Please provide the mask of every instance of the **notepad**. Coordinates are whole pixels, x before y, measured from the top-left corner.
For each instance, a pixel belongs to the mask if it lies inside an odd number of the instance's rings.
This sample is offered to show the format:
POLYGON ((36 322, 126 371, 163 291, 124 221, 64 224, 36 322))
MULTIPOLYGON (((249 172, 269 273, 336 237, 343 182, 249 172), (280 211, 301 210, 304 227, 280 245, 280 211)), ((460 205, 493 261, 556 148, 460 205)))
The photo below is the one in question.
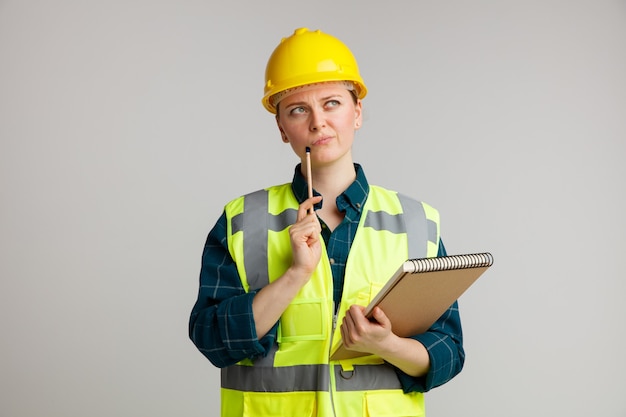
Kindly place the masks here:
MULTIPOLYGON (((402 264, 366 308, 364 312, 369 319, 375 306, 379 306, 391 321, 393 333, 404 338, 425 332, 493 263, 493 256, 489 253, 466 254, 432 258, 409 259, 402 264)), ((340 341, 331 354, 331 360, 341 360, 364 356, 369 354, 346 349, 340 341)))

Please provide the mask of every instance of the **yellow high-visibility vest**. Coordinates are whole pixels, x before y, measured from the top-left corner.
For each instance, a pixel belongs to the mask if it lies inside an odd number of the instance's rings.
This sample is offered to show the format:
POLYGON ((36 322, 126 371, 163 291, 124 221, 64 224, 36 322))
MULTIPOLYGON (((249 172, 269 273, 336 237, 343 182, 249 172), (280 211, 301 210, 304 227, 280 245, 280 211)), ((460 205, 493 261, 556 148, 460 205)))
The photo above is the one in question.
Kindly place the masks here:
MULTIPOLYGON (((424 416, 423 394, 415 392, 404 394, 394 367, 373 355, 342 361, 329 361, 331 349, 341 338, 339 326, 348 307, 354 304, 366 305, 406 258, 433 257, 437 255, 439 238, 439 214, 431 206, 377 186, 371 186, 346 265, 343 296, 335 316, 331 262, 325 249, 316 270, 280 318, 276 343, 266 357, 253 360, 248 359, 222 369, 221 386, 221 415, 225 417, 250 417, 323 416, 333 417, 424 416)), ((228 247, 246 291, 257 290, 279 278, 291 264, 292 258, 288 228, 295 222, 298 204, 288 183, 255 192, 234 200, 226 205, 228 247)))

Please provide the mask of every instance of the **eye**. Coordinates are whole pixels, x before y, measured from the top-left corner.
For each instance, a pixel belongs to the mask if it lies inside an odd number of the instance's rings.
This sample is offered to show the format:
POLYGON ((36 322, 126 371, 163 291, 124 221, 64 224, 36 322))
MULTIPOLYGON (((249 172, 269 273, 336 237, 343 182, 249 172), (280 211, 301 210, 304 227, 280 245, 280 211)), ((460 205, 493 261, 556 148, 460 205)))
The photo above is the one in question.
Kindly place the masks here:
POLYGON ((333 108, 337 107, 341 104, 340 101, 339 101, 335 99, 331 99, 326 102, 325 107, 329 108, 333 108))
POLYGON ((290 115, 297 115, 304 114, 306 110, 305 109, 303 106, 297 106, 290 109, 289 112, 290 115))

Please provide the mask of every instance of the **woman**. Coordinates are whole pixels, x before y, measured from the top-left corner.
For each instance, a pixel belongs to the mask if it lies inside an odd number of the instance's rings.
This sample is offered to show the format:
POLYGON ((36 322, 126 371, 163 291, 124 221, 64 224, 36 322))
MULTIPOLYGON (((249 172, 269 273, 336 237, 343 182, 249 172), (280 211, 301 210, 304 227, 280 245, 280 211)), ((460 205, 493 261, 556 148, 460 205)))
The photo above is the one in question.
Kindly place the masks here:
POLYGON ((436 209, 402 195, 368 183, 362 168, 351 159, 354 134, 362 125, 362 100, 367 92, 352 53, 341 41, 325 33, 301 28, 279 43, 268 62, 263 106, 275 116, 283 142, 289 143, 302 162, 296 168, 292 182, 251 193, 229 202, 206 242, 200 278, 199 295, 191 315, 189 331, 193 343, 216 366, 222 368, 222 416, 424 416, 423 392, 451 380, 462 369, 464 358, 460 320, 456 303, 425 333, 407 338, 397 337, 383 310, 377 308, 371 321, 364 316, 363 308, 407 257, 445 256, 445 250, 439 236, 439 218, 436 209), (368 354, 358 358, 342 361, 330 361, 330 352, 342 340, 346 348, 368 354))

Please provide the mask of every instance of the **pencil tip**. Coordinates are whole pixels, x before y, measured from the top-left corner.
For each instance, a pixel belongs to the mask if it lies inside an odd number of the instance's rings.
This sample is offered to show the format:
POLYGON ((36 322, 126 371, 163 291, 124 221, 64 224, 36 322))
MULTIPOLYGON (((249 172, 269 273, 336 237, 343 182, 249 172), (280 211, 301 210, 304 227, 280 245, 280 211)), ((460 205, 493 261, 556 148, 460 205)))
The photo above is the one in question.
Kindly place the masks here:
POLYGON ((309 153, 310 153, 311 149, 311 148, 307 146, 306 148, 306 152, 309 153))

